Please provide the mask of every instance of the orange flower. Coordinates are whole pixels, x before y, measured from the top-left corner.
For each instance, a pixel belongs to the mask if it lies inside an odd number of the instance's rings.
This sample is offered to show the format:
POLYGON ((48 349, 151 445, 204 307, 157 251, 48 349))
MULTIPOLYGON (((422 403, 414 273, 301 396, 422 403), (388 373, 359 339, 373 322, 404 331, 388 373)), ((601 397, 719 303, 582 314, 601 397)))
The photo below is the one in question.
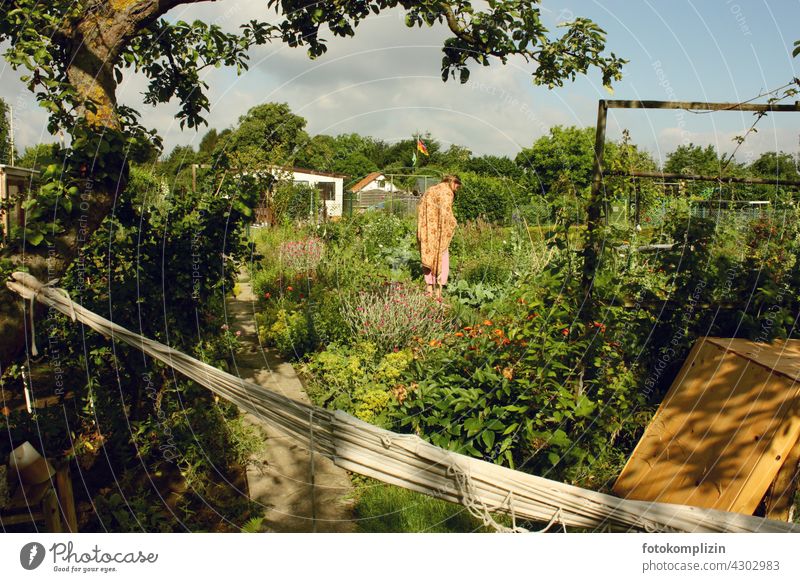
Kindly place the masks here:
POLYGON ((473 329, 472 326, 465 326, 463 329, 466 331, 471 331, 473 329))
POLYGON ((504 335, 504 333, 502 329, 495 329, 493 332, 495 335, 499 337, 504 335))
POLYGON ((503 369, 502 374, 506 379, 511 380, 513 379, 513 368, 509 367, 507 367, 503 369))
POLYGON ((502 340, 503 345, 509 345, 511 342, 512 341, 507 338, 506 338, 502 340))
POLYGON ((569 334, 570 333, 568 328, 564 328, 561 332, 562 335, 564 336, 568 336, 569 334))
POLYGON ((287 289, 289 292, 293 291, 293 287, 292 286, 288 286, 287 289))
POLYGON ((459 338, 464 336, 465 335, 461 332, 456 332, 454 335, 459 338))
POLYGON ((491 326, 492 324, 492 322, 491 321, 487 319, 488 320, 484 320, 483 325, 487 326, 491 326))

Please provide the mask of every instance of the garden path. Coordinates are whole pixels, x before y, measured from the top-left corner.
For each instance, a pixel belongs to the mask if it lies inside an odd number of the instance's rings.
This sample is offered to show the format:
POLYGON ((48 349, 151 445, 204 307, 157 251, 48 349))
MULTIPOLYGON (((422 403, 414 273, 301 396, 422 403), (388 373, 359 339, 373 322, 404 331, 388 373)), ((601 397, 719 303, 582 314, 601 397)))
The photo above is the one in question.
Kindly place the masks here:
MULTIPOLYGON (((255 427, 265 441, 264 447, 247 469, 247 481, 251 499, 264 506, 264 524, 269 530, 279 532, 345 532, 354 530, 352 492, 352 486, 347 472, 322 455, 310 455, 308 443, 302 443, 269 425, 263 419, 246 412, 244 421, 255 427)), ((291 364, 280 359, 274 352, 263 348, 258 338, 255 321, 256 300, 246 275, 241 275, 238 285, 238 294, 226 302, 227 321, 233 331, 240 331, 240 350, 235 356, 233 374, 296 400, 309 402, 308 397, 291 364)))

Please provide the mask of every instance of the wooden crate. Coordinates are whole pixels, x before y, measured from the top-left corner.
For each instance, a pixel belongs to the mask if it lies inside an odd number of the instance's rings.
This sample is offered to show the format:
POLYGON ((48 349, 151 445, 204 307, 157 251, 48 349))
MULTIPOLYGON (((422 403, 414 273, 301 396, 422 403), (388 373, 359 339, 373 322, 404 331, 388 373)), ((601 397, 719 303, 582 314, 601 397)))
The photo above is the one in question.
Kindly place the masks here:
POLYGON ((750 514, 755 512, 773 482, 771 512, 786 513, 791 498, 786 490, 796 479, 797 447, 800 436, 800 340, 776 341, 770 344, 761 344, 746 340, 707 337, 698 340, 613 488, 616 494, 624 498, 682 504, 750 514))

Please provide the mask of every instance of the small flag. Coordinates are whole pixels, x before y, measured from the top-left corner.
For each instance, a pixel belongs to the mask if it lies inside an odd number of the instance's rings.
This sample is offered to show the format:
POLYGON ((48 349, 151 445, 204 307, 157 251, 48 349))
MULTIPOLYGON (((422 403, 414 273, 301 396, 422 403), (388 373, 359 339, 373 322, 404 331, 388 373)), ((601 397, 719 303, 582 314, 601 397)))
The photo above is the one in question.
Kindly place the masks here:
POLYGON ((417 150, 423 154, 424 155, 429 156, 429 153, 427 148, 420 138, 417 141, 417 150))

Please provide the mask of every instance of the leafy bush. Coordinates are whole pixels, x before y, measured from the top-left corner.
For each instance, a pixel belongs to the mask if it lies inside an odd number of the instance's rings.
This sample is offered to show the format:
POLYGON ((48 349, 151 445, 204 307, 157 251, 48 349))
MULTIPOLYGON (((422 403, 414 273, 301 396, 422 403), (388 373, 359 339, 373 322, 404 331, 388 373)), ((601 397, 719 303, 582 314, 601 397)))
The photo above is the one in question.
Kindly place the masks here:
POLYGON ((354 224, 355 234, 360 236, 366 255, 371 258, 382 257, 385 249, 393 248, 406 238, 408 234, 416 231, 416 224, 409 220, 391 214, 379 212, 360 214, 354 224))
POLYGON ((448 295, 455 301, 465 306, 477 309, 484 307, 505 295, 505 288, 499 285, 486 284, 482 282, 470 283, 464 279, 459 279, 448 286, 448 295))
POLYGON ((266 345, 275 347, 279 354, 283 356, 298 359, 314 348, 315 342, 313 330, 308 313, 304 310, 291 310, 284 308, 278 308, 273 319, 269 319, 261 314, 257 315, 257 323, 259 323, 259 333, 261 341, 266 345))
POLYGON ((408 389, 399 381, 414 357, 409 349, 383 354, 372 343, 360 341, 352 346, 331 343, 325 351, 313 355, 303 369, 309 378, 308 389, 309 395, 316 404, 346 411, 368 422, 379 425, 385 425, 389 403, 402 401, 408 389))
MULTIPOLYGON (((56 362, 63 373, 62 383, 74 390, 74 399, 66 406, 40 411, 34 418, 26 414, 0 417, 0 424, 12 443, 35 438, 45 455, 65 454, 80 463, 89 497, 99 500, 107 487, 120 487, 122 497, 136 504, 136 515, 129 519, 89 524, 88 528, 123 530, 206 529, 211 527, 196 514, 209 500, 200 498, 200 491, 186 490, 181 503, 169 513, 155 490, 137 485, 168 467, 175 473, 194 476, 198 483, 210 484, 229 478, 238 459, 227 452, 242 449, 229 426, 239 411, 216 402, 209 390, 172 376, 164 366, 145 358, 137 349, 115 344, 74 324, 68 317, 58 315, 37 329, 44 362, 56 362), (162 510, 168 517, 166 523, 148 521, 162 510), (136 523, 136 516, 148 516, 148 520, 136 523)), ((73 263, 59 282, 82 305, 144 335, 223 368, 231 345, 218 320, 225 294, 232 288, 238 266, 248 251, 241 234, 251 201, 232 187, 216 195, 216 185, 180 195, 162 192, 161 183, 134 167, 131 181, 119 198, 114 211, 91 236, 82 249, 82 260, 73 263)), ((235 519, 240 508, 218 506, 216 495, 211 497, 226 519, 235 519)), ((3 369, 3 383, 19 374, 13 364, 3 369)), ((103 516, 112 516, 113 506, 103 516)))
POLYGON ((318 339, 320 344, 324 345, 332 343, 348 343, 352 338, 349 325, 343 314, 343 303, 346 297, 339 290, 322 288, 318 285, 313 292, 310 307, 311 316, 315 335, 318 339))
POLYGON ((297 184, 283 181, 277 185, 271 199, 271 206, 276 223, 285 224, 294 221, 316 220, 320 207, 319 194, 316 189, 306 184, 297 184))
POLYGON ((456 194, 454 200, 454 212, 459 222, 474 220, 481 217, 491 222, 506 223, 511 219, 512 214, 525 200, 527 188, 523 182, 501 177, 483 176, 471 173, 461 173, 462 186, 456 194))
POLYGON ((501 255, 484 255, 469 259, 465 259, 461 265, 461 276, 467 283, 474 284, 480 283, 490 286, 499 286, 508 282, 512 274, 512 266, 509 260, 501 255))

